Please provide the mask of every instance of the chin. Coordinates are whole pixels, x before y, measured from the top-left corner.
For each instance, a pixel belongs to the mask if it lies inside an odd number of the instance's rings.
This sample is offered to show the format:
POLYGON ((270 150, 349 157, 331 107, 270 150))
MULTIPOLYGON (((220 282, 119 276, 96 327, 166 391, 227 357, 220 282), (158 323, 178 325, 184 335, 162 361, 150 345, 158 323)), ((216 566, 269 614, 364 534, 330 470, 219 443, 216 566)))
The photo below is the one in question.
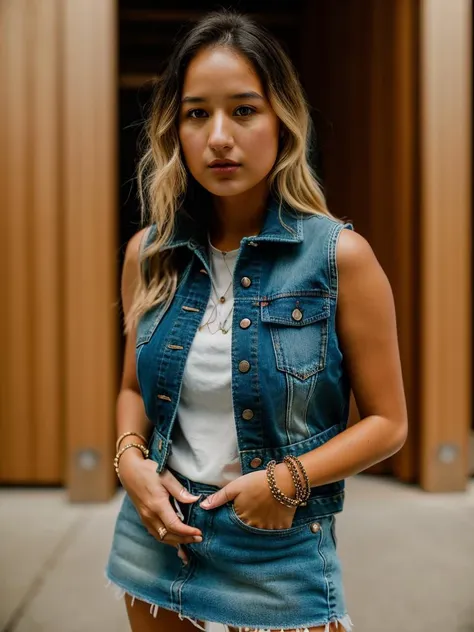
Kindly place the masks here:
POLYGON ((221 197, 228 197, 242 194, 250 190, 255 187, 255 183, 247 183, 240 181, 234 181, 230 180, 221 180, 220 182, 202 183, 202 186, 208 190, 212 194, 221 197))

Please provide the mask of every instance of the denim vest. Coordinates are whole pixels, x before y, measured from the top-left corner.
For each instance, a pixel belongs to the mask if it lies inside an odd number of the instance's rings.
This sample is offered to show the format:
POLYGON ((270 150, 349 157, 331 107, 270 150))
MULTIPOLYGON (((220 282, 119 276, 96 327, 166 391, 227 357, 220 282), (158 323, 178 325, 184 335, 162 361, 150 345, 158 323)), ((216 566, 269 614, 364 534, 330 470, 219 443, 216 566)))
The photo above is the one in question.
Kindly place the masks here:
MULTIPOLYGON (((341 230, 352 226, 321 215, 308 215, 283 207, 270 198, 260 235, 242 238, 234 273, 234 309, 232 324, 232 397, 242 474, 264 469, 272 458, 279 462, 288 454, 299 456, 323 444, 346 428, 349 408, 350 385, 344 366, 335 326, 338 285, 336 262, 336 243, 341 230)), ((143 315, 137 325, 136 354, 137 375, 147 415, 155 428, 151 440, 158 473, 163 470, 172 446, 171 436, 177 413, 184 370, 188 352, 209 300, 211 289, 207 236, 201 222, 195 221, 190 214, 179 213, 174 238, 162 250, 175 249, 179 270, 177 290, 169 306, 158 305, 143 315)), ((298 508, 295 517, 299 519, 341 511, 343 506, 344 480, 313 488, 307 506, 298 508)), ((142 241, 142 249, 152 242, 156 234, 156 225, 151 225, 142 241)))

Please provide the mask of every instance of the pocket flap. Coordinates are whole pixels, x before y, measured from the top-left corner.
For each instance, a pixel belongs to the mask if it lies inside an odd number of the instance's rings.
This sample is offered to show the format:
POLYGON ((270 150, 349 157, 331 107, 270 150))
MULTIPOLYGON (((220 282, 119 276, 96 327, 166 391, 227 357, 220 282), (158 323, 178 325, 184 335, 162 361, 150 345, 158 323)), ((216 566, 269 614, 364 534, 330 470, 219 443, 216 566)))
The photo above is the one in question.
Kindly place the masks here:
POLYGON ((329 297, 323 296, 293 295, 265 300, 261 302, 261 320, 264 322, 288 326, 300 327, 328 318, 330 314, 330 302, 329 297))

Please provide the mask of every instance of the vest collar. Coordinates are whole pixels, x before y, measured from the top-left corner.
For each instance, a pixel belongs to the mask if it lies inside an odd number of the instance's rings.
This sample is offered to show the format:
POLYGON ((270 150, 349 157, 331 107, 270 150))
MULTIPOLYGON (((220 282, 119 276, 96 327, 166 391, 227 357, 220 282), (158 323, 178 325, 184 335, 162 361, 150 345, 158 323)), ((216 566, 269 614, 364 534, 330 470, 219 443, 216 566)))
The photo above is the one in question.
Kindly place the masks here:
MULTIPOLYGON (((244 240, 256 243, 264 242, 281 243, 299 243, 303 241, 303 216, 283 203, 280 210, 280 204, 274 197, 270 195, 262 230, 258 235, 244 238, 244 240)), ((204 209, 202 216, 196 212, 192 214, 183 207, 177 211, 174 235, 167 245, 163 246, 162 250, 174 249, 179 247, 186 246, 193 250, 200 247, 207 248, 207 227, 208 209, 204 209)))

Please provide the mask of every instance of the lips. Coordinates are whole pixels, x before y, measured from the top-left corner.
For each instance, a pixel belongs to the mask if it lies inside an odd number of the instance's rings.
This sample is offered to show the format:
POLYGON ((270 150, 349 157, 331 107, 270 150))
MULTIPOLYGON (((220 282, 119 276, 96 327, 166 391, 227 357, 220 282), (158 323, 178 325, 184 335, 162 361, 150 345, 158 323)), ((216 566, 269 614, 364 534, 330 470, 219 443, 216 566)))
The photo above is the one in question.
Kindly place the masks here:
POLYGON ((209 164, 210 169, 211 168, 221 168, 232 167, 236 167, 240 166, 240 164, 234 161, 225 159, 223 160, 215 160, 209 164))

